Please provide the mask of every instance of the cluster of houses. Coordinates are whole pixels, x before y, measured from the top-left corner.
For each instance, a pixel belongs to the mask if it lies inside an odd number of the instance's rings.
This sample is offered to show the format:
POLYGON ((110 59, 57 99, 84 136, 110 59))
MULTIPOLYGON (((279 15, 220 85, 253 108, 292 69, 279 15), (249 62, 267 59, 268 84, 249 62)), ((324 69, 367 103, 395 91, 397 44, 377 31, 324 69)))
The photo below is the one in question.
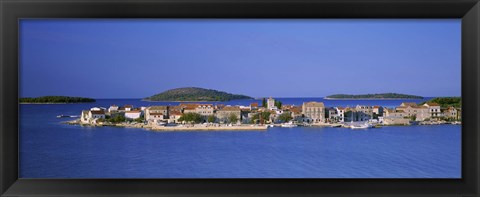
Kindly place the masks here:
POLYGON ((380 106, 362 106, 358 105, 355 107, 339 107, 329 108, 328 119, 325 121, 332 122, 368 121, 374 120, 385 125, 404 125, 409 124, 413 121, 418 122, 443 119, 448 119, 454 121, 461 120, 461 109, 453 107, 449 107, 443 110, 440 105, 436 103, 432 103, 428 102, 422 105, 419 105, 414 102, 403 102, 401 105, 395 108, 388 108, 380 106))
POLYGON ((461 116, 460 109, 452 107, 441 109, 440 105, 433 103, 426 103, 422 105, 418 105, 412 102, 404 102, 399 106, 392 109, 380 106, 364 106, 358 105, 354 107, 326 107, 323 102, 304 102, 301 106, 289 105, 283 105, 279 109, 275 104, 274 98, 268 98, 265 106, 259 107, 259 104, 255 102, 247 106, 238 105, 234 106, 219 104, 216 105, 203 103, 181 103, 175 106, 154 106, 134 108, 131 104, 121 107, 113 105, 108 108, 96 107, 82 111, 81 118, 81 123, 94 123, 107 117, 123 116, 127 120, 140 120, 148 124, 182 123, 178 120, 186 113, 195 113, 200 114, 207 123, 208 117, 215 116, 215 122, 222 123, 230 123, 229 121, 231 116, 236 116, 237 123, 252 123, 252 119, 259 113, 264 112, 269 112, 270 116, 264 123, 268 122, 273 123, 279 122, 279 116, 285 113, 289 114, 293 121, 310 124, 321 123, 338 123, 356 121, 367 121, 374 120, 386 125, 401 124, 409 124, 410 121, 425 121, 432 120, 444 117, 454 120, 460 120, 461 116))

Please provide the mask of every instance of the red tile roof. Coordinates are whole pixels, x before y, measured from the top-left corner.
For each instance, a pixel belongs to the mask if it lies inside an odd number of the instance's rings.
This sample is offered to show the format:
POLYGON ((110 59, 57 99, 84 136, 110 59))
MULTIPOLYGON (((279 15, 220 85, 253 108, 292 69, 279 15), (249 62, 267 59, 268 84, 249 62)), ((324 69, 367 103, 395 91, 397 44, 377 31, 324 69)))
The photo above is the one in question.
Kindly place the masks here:
POLYGON ((237 106, 225 106, 227 107, 223 107, 220 111, 240 111, 240 108, 237 106))
POLYGON ((182 115, 182 113, 178 111, 174 111, 170 112, 170 115, 182 115))
POLYGON ((404 102, 400 104, 403 106, 414 106, 418 105, 414 102, 404 102))

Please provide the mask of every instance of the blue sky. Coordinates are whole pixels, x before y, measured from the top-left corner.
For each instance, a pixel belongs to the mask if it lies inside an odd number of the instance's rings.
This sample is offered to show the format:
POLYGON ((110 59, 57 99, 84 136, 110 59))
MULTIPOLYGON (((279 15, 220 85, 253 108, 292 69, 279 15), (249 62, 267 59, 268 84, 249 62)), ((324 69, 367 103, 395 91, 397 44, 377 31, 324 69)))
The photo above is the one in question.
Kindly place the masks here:
POLYGON ((460 96, 461 84, 461 23, 460 19, 410 20, 342 20, 337 19, 285 20, 209 20, 189 19, 111 20, 23 19, 20 23, 20 96, 66 95, 99 98, 143 98, 172 88, 196 86, 256 97, 268 96, 281 97, 319 97, 339 93, 355 94, 392 92, 428 96, 460 96))

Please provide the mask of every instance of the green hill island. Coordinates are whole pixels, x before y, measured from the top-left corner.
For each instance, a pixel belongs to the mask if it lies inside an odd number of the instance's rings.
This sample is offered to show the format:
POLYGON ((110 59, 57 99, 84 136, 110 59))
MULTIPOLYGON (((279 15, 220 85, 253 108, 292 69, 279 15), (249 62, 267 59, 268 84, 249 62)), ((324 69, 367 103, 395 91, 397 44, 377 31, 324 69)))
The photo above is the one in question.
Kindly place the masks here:
POLYGON ((254 99, 248 96, 236 94, 232 94, 225 92, 216 90, 200 88, 196 87, 187 87, 181 88, 171 89, 163 92, 143 99, 143 100, 148 101, 226 101, 244 99, 254 99))
POLYGON ((356 95, 350 94, 337 94, 326 96, 325 99, 372 99, 372 100, 379 99, 377 100, 386 99, 423 99, 423 97, 421 96, 412 95, 395 93, 380 93, 378 94, 360 94, 356 95))
POLYGON ((40 97, 30 97, 20 98, 19 101, 21 103, 36 103, 40 104, 57 103, 85 103, 96 102, 96 100, 91 98, 78 97, 62 96, 44 96, 40 97))

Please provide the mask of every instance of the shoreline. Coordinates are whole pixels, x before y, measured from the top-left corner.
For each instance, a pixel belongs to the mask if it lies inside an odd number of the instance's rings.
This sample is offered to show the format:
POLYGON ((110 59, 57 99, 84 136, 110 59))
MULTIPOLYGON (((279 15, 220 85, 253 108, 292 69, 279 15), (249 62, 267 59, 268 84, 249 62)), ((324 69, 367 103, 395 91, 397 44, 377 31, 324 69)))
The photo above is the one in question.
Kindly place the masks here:
POLYGON ((74 120, 62 122, 63 124, 74 125, 86 126, 93 127, 112 127, 135 128, 140 128, 155 131, 266 131, 268 127, 267 125, 254 125, 232 126, 222 126, 224 125, 217 126, 207 125, 209 126, 203 125, 193 125, 195 126, 188 125, 166 126, 146 125, 142 123, 136 123, 132 124, 126 123, 117 123, 115 124, 111 123, 99 124, 81 123, 79 119, 74 120))
POLYGON ((188 127, 182 126, 174 126, 170 127, 168 126, 164 126, 152 127, 151 130, 158 131, 220 131, 265 131, 269 128, 265 125, 261 126, 204 126, 206 127, 201 126, 197 127, 197 126, 188 127))
POLYGON ((422 100, 426 98, 420 98, 422 99, 418 98, 329 98, 325 97, 322 99, 329 100, 422 100))
MULTIPOLYGON (((75 120, 62 122, 63 124, 74 125, 86 126, 91 127, 113 127, 132 128, 136 128, 145 129, 153 131, 220 131, 267 131, 269 127, 269 124, 261 125, 234 125, 230 126, 226 125, 208 125, 198 124, 194 125, 188 124, 182 124, 175 126, 168 126, 150 125, 142 123, 105 123, 99 124, 81 123, 79 118, 75 120)), ((383 124, 379 124, 372 126, 373 129, 377 128, 395 126, 400 126, 404 127, 411 126, 419 126, 442 125, 461 125, 461 123, 443 122, 425 122, 421 124, 391 124, 387 125, 383 124)), ((302 127, 312 127, 335 128, 349 128, 349 125, 340 123, 317 123, 319 124, 301 125, 296 125, 302 127)), ((281 127, 281 124, 273 124, 277 127, 281 127)))

